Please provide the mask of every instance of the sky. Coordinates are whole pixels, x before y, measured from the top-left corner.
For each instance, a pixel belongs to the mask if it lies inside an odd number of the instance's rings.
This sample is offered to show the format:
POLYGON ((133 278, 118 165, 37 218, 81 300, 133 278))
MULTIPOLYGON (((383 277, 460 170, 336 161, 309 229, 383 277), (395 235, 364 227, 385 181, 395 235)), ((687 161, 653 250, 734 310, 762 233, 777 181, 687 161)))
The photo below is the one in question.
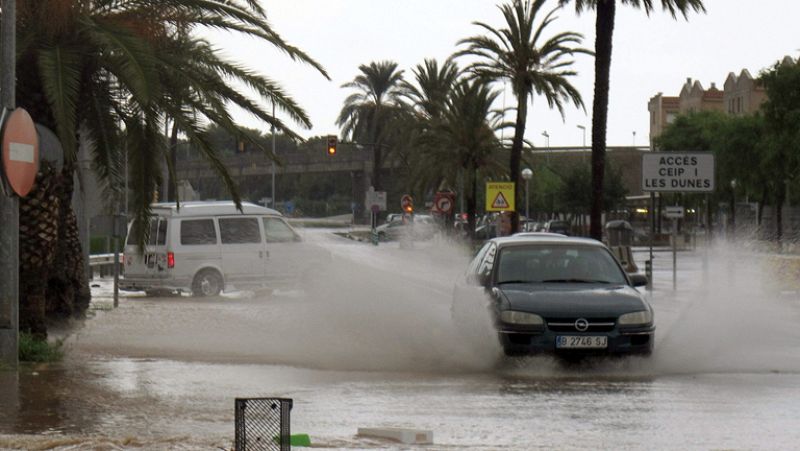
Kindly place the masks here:
MULTIPOLYGON (((358 66, 374 61, 391 60, 397 62, 407 78, 413 80, 412 69, 427 58, 445 59, 459 49, 456 44, 459 39, 482 33, 472 22, 481 21, 497 28, 505 25, 495 0, 261 0, 271 25, 287 42, 300 48, 325 67, 331 78, 330 82, 308 65, 296 62, 263 42, 233 34, 207 31, 203 33, 229 60, 238 62, 280 83, 310 116, 313 126, 309 130, 295 124, 291 127, 303 137, 340 133, 335 123, 344 100, 352 91, 340 87, 358 74, 358 66)), ((721 89, 728 74, 746 69, 754 76, 786 55, 800 57, 800 35, 797 30, 800 3, 793 0, 705 0, 706 14, 690 13, 687 21, 681 15, 676 20, 659 9, 648 17, 643 11, 618 4, 613 44, 607 141, 608 146, 648 145, 649 125, 647 101, 660 92, 667 96, 677 96, 687 78, 700 81, 706 89, 714 82, 721 89)), ((586 145, 591 145, 591 112, 594 78, 594 63, 591 56, 577 55, 574 69, 579 73, 570 80, 583 96, 585 110, 568 105, 563 118, 557 110, 550 110, 542 98, 534 98, 529 110, 525 137, 536 146, 583 146, 584 133, 578 126, 585 126, 586 145)), ((574 31, 584 35, 583 48, 594 49, 594 13, 590 11, 577 16, 571 6, 557 12, 558 19, 548 27, 551 33, 574 31)), ((241 125, 268 131, 268 126, 244 112, 233 113, 241 125)), ((496 88, 505 91, 498 97, 499 107, 515 105, 511 91, 499 83, 496 88)), ((556 8, 558 1, 552 0, 545 8, 556 8)))

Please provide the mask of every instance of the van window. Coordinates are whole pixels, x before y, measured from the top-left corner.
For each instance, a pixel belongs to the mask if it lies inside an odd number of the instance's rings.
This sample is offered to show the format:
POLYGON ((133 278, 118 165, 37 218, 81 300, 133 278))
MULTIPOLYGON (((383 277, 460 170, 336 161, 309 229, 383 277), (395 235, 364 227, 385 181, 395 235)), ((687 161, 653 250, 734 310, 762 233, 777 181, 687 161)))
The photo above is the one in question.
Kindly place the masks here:
MULTIPOLYGON (((149 217, 149 235, 147 245, 153 246, 154 245, 166 245, 167 221, 165 218, 155 217, 149 217)), ((138 233, 139 222, 134 220, 128 233, 127 242, 128 245, 136 245, 136 237, 138 233)))
POLYGON ((266 237, 267 242, 291 242, 296 240, 297 236, 290 226, 280 219, 265 217, 263 219, 266 237))
POLYGON ((200 220, 185 220, 181 221, 180 234, 180 243, 183 245, 205 245, 218 243, 214 224, 212 219, 202 219, 200 220))
POLYGON ((261 243, 261 238, 257 218, 219 218, 219 224, 222 244, 232 244, 261 243))
POLYGON ((157 222, 157 226, 154 233, 151 228, 151 234, 149 238, 149 245, 166 245, 167 223, 167 219, 158 217, 158 219, 154 218, 151 221, 151 226, 152 228, 157 222))

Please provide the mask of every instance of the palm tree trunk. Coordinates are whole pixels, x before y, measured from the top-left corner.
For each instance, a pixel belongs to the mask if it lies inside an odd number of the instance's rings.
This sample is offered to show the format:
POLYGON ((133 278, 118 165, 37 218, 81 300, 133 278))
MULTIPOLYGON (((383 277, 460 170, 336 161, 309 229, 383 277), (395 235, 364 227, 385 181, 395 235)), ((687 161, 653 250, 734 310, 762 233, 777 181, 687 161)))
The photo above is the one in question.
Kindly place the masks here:
POLYGON ((42 339, 47 337, 47 320, 46 315, 47 307, 46 292, 47 284, 41 281, 47 280, 52 270, 58 238, 59 199, 56 194, 60 189, 59 178, 53 167, 46 162, 42 162, 34 187, 28 196, 20 199, 20 220, 19 243, 20 265, 19 296, 20 312, 20 330, 42 339))
POLYGON ((72 207, 72 197, 74 189, 74 163, 65 162, 60 176, 61 180, 61 188, 57 195, 59 199, 59 227, 55 258, 53 267, 57 269, 50 274, 47 290, 47 313, 49 318, 59 320, 82 315, 88 307, 91 296, 89 289, 88 276, 84 269, 83 255, 78 230, 77 219, 72 207))
POLYGON ((372 185, 376 191, 382 191, 381 171, 382 163, 382 154, 381 143, 373 143, 373 157, 372 180, 372 185))
POLYGON ((615 0, 598 0, 596 8, 595 77, 592 123, 592 203, 590 215, 590 236, 598 240, 602 240, 602 225, 604 173, 605 161, 610 69, 615 15, 615 0))
MULTIPOLYGON (((520 175, 521 158, 527 114, 528 91, 518 93, 517 114, 515 126, 515 131, 510 154, 510 179, 515 187, 515 203, 522 198, 519 181, 520 175)), ((512 234, 519 231, 519 215, 516 210, 512 212, 511 223, 512 234)))

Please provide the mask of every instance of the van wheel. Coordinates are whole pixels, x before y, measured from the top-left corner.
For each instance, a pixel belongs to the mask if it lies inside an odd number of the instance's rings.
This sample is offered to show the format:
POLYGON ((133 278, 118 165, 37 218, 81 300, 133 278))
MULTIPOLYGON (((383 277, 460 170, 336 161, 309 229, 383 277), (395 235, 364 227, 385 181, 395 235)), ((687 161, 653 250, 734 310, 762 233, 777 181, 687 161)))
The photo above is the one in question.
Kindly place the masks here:
POLYGON ((192 286, 193 295, 198 297, 215 296, 221 292, 223 287, 223 282, 222 278, 218 272, 209 268, 198 273, 195 277, 192 286))

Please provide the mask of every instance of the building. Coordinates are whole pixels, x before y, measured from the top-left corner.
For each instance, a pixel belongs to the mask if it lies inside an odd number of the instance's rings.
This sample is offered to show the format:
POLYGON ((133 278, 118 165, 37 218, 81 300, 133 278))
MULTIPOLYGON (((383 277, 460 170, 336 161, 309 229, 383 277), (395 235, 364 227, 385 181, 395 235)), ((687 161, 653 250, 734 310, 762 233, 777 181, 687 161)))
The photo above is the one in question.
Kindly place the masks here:
MULTIPOLYGON (((702 111, 718 111, 725 112, 725 92, 718 89, 715 83, 711 83, 709 88, 705 89, 699 81, 687 78, 678 97, 665 96, 660 92, 649 100, 648 109, 650 116, 650 131, 649 135, 651 150, 654 139, 680 114, 702 111)), ((743 90, 746 85, 742 84, 743 90)))
POLYGON ((723 101, 725 106, 725 112, 730 115, 740 116, 755 113, 767 98, 766 91, 762 83, 758 80, 753 78, 747 69, 743 69, 738 76, 732 72, 729 73, 724 85, 723 101))

